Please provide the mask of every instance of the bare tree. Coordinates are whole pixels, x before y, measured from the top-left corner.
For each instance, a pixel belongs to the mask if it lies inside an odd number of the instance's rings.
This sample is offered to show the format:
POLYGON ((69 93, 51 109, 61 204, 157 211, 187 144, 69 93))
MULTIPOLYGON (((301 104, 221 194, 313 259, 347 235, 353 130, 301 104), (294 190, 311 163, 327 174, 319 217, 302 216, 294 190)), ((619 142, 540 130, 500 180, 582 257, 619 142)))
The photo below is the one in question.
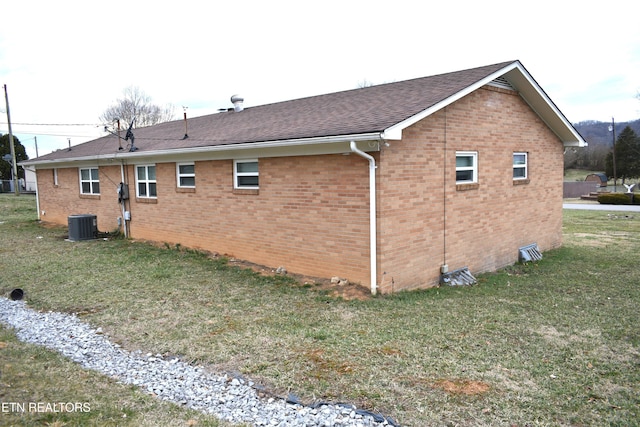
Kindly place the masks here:
POLYGON ((361 81, 358 82, 357 87, 357 88, 361 89, 362 88, 374 86, 374 83, 369 81, 366 78, 361 81))
POLYGON ((164 122, 170 121, 174 119, 174 106, 170 104, 163 107, 152 103, 152 98, 139 88, 134 86, 131 86, 123 90, 123 97, 119 99, 102 113, 100 120, 104 123, 113 123, 114 120, 119 119, 123 127, 129 126, 135 117, 134 127, 141 127, 153 125, 164 122))

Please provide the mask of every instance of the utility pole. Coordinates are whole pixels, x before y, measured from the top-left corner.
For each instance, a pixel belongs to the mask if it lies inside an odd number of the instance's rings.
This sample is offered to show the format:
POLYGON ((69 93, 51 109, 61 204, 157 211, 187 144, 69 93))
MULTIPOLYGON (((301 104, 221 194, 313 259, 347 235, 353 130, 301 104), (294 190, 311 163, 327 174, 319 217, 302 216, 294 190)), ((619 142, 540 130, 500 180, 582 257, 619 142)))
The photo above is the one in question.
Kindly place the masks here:
POLYGON ((16 157, 15 150, 10 117, 10 113, 8 97, 7 88, 5 83, 4 87, 6 106, 7 121, 8 125, 9 137, 10 150, 12 159, 12 170, 14 189, 15 196, 19 196, 19 183, 18 179, 16 157))
POLYGON ((616 159, 616 145, 615 147, 616 142, 615 121, 615 120, 612 116, 612 123, 609 127, 609 131, 613 132, 612 133, 612 157, 613 163, 614 185, 614 192, 618 191, 617 190, 617 182, 616 159))

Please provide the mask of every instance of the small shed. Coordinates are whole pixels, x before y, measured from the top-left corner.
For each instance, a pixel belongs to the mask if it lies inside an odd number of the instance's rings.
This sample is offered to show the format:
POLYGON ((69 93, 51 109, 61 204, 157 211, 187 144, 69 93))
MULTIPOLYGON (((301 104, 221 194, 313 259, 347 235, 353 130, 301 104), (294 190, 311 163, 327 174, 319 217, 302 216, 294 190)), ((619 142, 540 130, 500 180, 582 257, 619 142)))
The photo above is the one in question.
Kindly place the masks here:
POLYGON ((608 178, 607 177, 604 173, 593 173, 586 176, 585 181, 600 183, 599 184, 600 187, 607 187, 608 178))

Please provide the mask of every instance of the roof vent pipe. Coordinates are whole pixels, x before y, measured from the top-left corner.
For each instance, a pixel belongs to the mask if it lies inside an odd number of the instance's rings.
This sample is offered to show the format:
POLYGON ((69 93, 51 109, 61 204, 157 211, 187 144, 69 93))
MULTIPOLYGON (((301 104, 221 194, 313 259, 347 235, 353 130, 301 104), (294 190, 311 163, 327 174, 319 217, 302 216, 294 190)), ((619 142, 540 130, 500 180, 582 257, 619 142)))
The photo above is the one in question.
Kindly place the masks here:
POLYGON ((244 110, 243 103, 244 99, 239 95, 236 94, 231 97, 231 102, 233 103, 235 112, 240 112, 244 110))
POLYGON ((182 138, 183 140, 188 138, 188 126, 186 108, 188 107, 183 107, 184 109, 184 119, 185 133, 183 138, 182 138))

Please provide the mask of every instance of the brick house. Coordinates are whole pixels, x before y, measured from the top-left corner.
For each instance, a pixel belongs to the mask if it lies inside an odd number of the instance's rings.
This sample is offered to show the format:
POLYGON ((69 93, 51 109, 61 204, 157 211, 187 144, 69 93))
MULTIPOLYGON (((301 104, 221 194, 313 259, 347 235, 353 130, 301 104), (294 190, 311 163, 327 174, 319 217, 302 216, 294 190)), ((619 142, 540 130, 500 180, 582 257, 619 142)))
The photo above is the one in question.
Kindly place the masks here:
POLYGON ((42 221, 64 224, 72 214, 95 214, 101 231, 120 229, 128 236, 213 251, 272 267, 283 266, 291 272, 321 277, 341 276, 382 293, 437 286, 443 271, 465 268, 474 273, 491 271, 517 262, 521 246, 536 243, 541 251, 561 246, 563 159, 563 148, 586 143, 518 60, 455 72, 243 109, 240 97, 233 97, 234 107, 224 112, 134 129, 134 141, 110 135, 22 163, 36 170, 39 217, 42 221), (130 196, 120 201, 117 189, 124 183, 130 196))

